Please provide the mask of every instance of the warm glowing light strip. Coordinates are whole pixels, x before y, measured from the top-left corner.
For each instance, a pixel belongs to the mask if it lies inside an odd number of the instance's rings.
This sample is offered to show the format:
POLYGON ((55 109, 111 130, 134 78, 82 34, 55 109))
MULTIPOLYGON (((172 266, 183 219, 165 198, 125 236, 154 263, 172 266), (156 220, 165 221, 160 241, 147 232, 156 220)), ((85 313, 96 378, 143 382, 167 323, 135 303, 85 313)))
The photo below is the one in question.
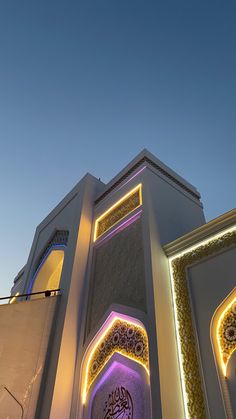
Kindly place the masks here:
POLYGON ((121 223, 123 224, 118 225, 115 229, 111 229, 113 230, 107 233, 109 234, 104 233, 104 234, 100 241, 99 239, 99 244, 100 244, 109 238, 113 237, 114 235, 123 230, 127 227, 129 226, 138 219, 140 218, 142 211, 142 209, 138 211, 133 215, 131 216, 126 220, 121 223))
MULTIPOLYGON (((230 355, 228 358, 226 362, 224 362, 223 357, 223 353, 220 341, 220 333, 219 328, 220 330, 221 323, 224 317, 226 312, 230 309, 234 302, 236 302, 236 298, 235 296, 232 300, 223 311, 220 316, 217 323, 217 327, 216 330, 217 330, 216 334, 218 346, 219 347, 220 359, 221 367, 224 375, 226 378, 226 375, 227 365, 230 358, 230 355)), ((232 353, 234 352, 233 350, 232 353)))
MULTIPOLYGON (((115 315, 112 319, 112 321, 111 322, 109 318, 106 325, 108 326, 103 325, 105 326, 105 330, 102 333, 97 341, 96 342, 97 335, 92 341, 96 341, 87 359, 87 355, 86 357, 86 366, 84 384, 84 388, 82 394, 82 403, 85 404, 86 402, 88 386, 88 378, 89 374, 90 364, 95 352, 108 333, 108 332, 112 327, 117 320, 124 321, 131 325, 140 327, 144 330, 145 330, 140 324, 140 322, 134 320, 130 320, 130 317, 127 321, 127 317, 125 315, 124 317, 115 315)), ((123 353, 116 349, 115 349, 113 353, 111 355, 106 361, 104 365, 105 366, 111 357, 114 353, 119 353, 126 357, 127 358, 131 359, 143 366, 148 374, 149 375, 150 374, 149 370, 145 364, 133 357, 123 353)), ((93 344, 91 343, 90 347, 93 344)))
MULTIPOLYGON (((98 230, 99 222, 100 222, 109 214, 113 211, 121 204, 127 199, 131 196, 137 191, 139 191, 139 205, 138 205, 133 209, 122 217, 110 227, 105 231, 107 231, 119 222, 133 211, 142 205, 142 184, 140 183, 134 188, 125 195, 114 204, 107 210, 96 219, 95 223, 94 238, 94 242, 96 241, 98 237, 98 230)), ((99 238, 102 234, 106 233, 105 232, 99 235, 99 238)))
POLYGON ((183 366, 183 361, 181 347, 179 332, 179 326, 177 314, 176 297, 174 285, 174 280, 173 276, 172 265, 171 263, 173 259, 170 259, 169 262, 170 272, 171 282, 172 298, 174 310, 175 330, 176 334, 177 348, 179 364, 182 393, 184 404, 185 418, 189 418, 187 406, 188 406, 188 401, 187 394, 185 386, 183 366))
POLYGON ((15 302, 17 298, 16 297, 21 294, 18 292, 9 300, 9 304, 11 304, 15 302))
POLYGON ((183 368, 183 357, 181 349, 181 343, 179 333, 179 325, 177 311, 176 296, 173 273, 172 263, 175 259, 180 258, 184 255, 219 238, 228 233, 236 231, 236 226, 232 227, 224 230, 214 235, 209 238, 204 240, 199 243, 188 248, 174 256, 169 259, 170 274, 171 280, 172 297, 174 310, 175 327, 178 353, 179 365, 181 383, 184 405, 185 417, 188 419, 190 418, 188 410, 188 402, 189 402, 187 393, 186 386, 185 378, 183 368))

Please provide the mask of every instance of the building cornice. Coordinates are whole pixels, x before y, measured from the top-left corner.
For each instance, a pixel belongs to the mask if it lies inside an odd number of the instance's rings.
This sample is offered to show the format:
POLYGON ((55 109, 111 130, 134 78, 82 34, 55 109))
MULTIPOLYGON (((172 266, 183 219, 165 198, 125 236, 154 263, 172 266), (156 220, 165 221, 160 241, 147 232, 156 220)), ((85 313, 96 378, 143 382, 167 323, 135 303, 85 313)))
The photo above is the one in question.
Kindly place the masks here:
POLYGON ((218 217, 177 239, 165 245, 163 248, 165 252, 168 257, 173 257, 179 253, 185 251, 187 251, 189 247, 193 246, 202 241, 207 239, 216 234, 228 228, 236 223, 236 209, 232 209, 232 210, 218 217))
POLYGON ((193 197, 198 200, 200 200, 200 195, 196 188, 164 164, 147 150, 145 149, 134 159, 116 176, 107 184, 104 191, 99 195, 95 201, 95 205, 96 204, 100 203, 109 193, 115 189, 141 166, 146 164, 155 169, 159 173, 163 175, 181 188, 186 192, 187 192, 193 197))

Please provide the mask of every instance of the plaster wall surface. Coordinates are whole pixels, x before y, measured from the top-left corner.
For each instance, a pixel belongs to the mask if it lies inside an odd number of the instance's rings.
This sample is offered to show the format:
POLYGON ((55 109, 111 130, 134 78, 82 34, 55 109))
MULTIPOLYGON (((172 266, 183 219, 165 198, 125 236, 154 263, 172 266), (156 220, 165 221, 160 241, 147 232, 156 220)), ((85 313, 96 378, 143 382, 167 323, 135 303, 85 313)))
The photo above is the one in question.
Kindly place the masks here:
MULTIPOLYGON (((82 338, 81 327, 81 316, 84 309, 83 300, 84 277, 86 270, 91 231, 93 211, 93 205, 95 197, 103 187, 102 183, 88 173, 75 187, 37 227, 28 261, 25 267, 24 280, 24 291, 27 292, 29 285, 42 254, 57 230, 65 230, 69 232, 68 242, 65 249, 64 261, 59 286, 61 290, 60 304, 57 311, 57 320, 54 325, 53 336, 50 346, 50 356, 47 361, 47 373, 45 377, 45 385, 40 397, 36 413, 38 417, 43 419, 47 417, 59 419, 69 417, 71 408, 74 380, 74 373, 79 340, 82 338)), ((78 395, 75 389, 75 400, 78 395)), ((17 285, 17 281, 14 290, 17 285)))
POLYGON ((23 417, 26 419, 30 419, 34 418, 37 404, 42 376, 44 369, 45 362, 56 303, 60 297, 56 297, 44 298, 32 301, 19 302, 0 306, 0 334, 1 338, 0 343, 0 418, 17 419, 23 417))
POLYGON ((235 263, 236 255, 236 248, 226 250, 222 253, 217 254, 213 257, 203 260, 187 269, 187 278, 189 286, 193 313, 194 324, 196 331, 200 354, 201 361, 205 384, 207 401, 209 409, 210 417, 216 419, 222 419, 226 417, 224 409, 222 396, 215 362, 210 338, 211 328, 211 321, 215 311, 235 286, 236 267, 235 263))
POLYGON ((126 419, 133 416, 136 419, 142 419, 147 417, 147 412, 148 412, 146 399, 147 395, 146 383, 142 376, 140 376, 138 372, 121 364, 118 364, 113 366, 112 372, 105 378, 104 382, 100 384, 100 386, 92 399, 92 403, 91 416, 88 418, 95 419, 109 417, 109 413, 119 418, 119 414, 126 419))
MULTIPOLYGON (((152 332, 150 334, 150 354, 151 372, 157 362, 158 374, 151 374, 152 397, 155 401, 159 390, 161 394, 161 404, 162 418, 167 419, 184 418, 183 404, 176 346, 176 341, 171 292, 168 260, 162 248, 159 228, 161 223, 165 216, 165 212, 162 213, 162 219, 159 219, 154 200, 158 200, 158 191, 154 194, 149 181, 149 173, 147 173, 144 182, 144 200, 146 204, 144 211, 143 229, 144 233, 145 265, 147 284, 147 296, 149 316, 151 320, 150 324, 152 332)), ((156 415, 154 409, 153 414, 153 418, 158 419, 161 415, 156 415)))
MULTIPOLYGON (((78 393, 76 390, 78 383, 75 377, 76 359, 79 343, 83 338, 83 333, 81 317, 85 309, 84 302, 84 282, 85 278, 91 233, 93 210, 93 204, 96 193, 101 185, 96 179, 88 174, 80 183, 76 194, 73 198, 73 204, 69 199, 67 204, 73 207, 71 214, 65 214, 63 208, 52 222, 58 225, 57 217, 62 217, 64 226, 69 230, 69 238, 66 250, 60 285, 62 294, 61 299, 61 303, 58 312, 54 338, 52 348, 52 356, 50 360, 50 372, 47 378, 47 386, 40 411, 40 418, 50 417, 52 419, 60 419, 69 418, 71 411, 72 405, 77 403, 78 393), (72 401, 73 397, 74 392, 74 402, 72 401)), ((80 363, 78 363, 78 374, 80 374, 80 363)), ((46 228, 50 229, 52 225, 48 224, 46 228)))
POLYGON ((14 284, 11 290, 11 295, 15 295, 17 293, 22 294, 24 293, 25 279, 25 273, 24 266, 18 274, 14 280, 14 284))
POLYGON ((168 243, 198 227, 206 223, 201 202, 193 197, 169 180, 154 173, 151 169, 146 170, 146 178, 145 183, 148 187, 151 198, 151 204, 156 218, 156 222, 158 226, 159 239, 162 246, 168 243))

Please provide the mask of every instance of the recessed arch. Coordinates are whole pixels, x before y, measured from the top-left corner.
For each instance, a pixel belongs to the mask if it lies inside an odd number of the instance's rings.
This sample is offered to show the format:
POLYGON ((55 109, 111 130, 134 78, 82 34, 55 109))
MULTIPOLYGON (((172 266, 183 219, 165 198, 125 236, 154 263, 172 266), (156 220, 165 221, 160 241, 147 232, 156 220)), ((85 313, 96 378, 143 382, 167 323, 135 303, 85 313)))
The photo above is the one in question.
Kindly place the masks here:
POLYGON ((143 324, 138 320, 132 317, 118 313, 112 312, 107 319, 88 347, 83 360, 82 401, 84 405, 86 402, 88 392, 91 386, 113 355, 116 353, 141 365, 149 376, 149 353, 148 338, 146 330, 143 324))
POLYGON ((86 405, 84 406, 83 419, 92 419, 112 417, 117 418, 142 419, 151 417, 150 381, 145 369, 138 363, 118 353, 114 353, 105 366, 99 375, 92 384, 89 390, 86 405))
MULTIPOLYGON (((64 259, 64 252, 65 246, 61 245, 55 245, 50 248, 45 255, 31 280, 28 291, 28 293, 32 293, 44 291, 48 290, 59 289, 61 275, 64 259)), ((32 295, 31 299, 39 298, 43 296, 37 295, 32 295)))

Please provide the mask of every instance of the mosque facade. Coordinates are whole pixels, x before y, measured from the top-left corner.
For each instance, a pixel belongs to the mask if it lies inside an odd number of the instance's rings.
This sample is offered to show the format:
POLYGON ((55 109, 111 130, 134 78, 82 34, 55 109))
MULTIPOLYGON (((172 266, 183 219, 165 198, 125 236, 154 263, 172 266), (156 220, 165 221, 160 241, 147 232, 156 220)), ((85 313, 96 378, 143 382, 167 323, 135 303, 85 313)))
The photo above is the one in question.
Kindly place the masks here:
POLYGON ((210 418, 215 419, 236 418, 236 209, 206 223, 199 191, 145 149, 144 150, 107 184, 89 174, 85 175, 73 189, 37 227, 27 262, 14 280, 10 300, 0 306, 0 418, 17 419, 199 419, 210 418))

